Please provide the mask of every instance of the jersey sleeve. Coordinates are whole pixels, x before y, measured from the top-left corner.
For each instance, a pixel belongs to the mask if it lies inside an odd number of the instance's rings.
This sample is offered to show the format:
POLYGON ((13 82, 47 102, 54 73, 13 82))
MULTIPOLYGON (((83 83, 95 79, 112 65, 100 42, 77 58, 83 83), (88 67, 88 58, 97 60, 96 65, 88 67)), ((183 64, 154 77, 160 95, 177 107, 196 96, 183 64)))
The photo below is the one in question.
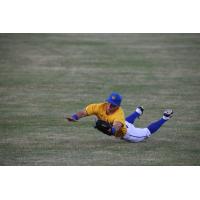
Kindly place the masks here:
POLYGON ((85 109, 88 115, 95 115, 97 113, 98 109, 98 104, 92 104, 88 105, 85 109))
POLYGON ((125 124, 125 120, 124 113, 125 112, 121 111, 118 113, 117 114, 115 117, 115 118, 114 122, 119 122, 123 124, 124 125, 125 124))
POLYGON ((121 117, 119 117, 115 119, 114 122, 119 122, 123 124, 124 127, 124 119, 121 117))

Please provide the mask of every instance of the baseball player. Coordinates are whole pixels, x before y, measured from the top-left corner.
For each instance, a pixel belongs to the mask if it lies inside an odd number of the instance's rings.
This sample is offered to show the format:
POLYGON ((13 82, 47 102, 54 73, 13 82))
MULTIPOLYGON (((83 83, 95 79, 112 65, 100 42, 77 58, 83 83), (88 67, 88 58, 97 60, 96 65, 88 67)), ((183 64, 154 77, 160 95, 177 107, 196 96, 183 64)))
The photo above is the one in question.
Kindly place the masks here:
POLYGON ((122 96, 120 94, 113 92, 106 100, 106 102, 93 104, 88 105, 87 107, 69 117, 64 117, 70 122, 76 122, 81 118, 93 115, 97 117, 95 128, 107 135, 112 136, 123 139, 127 141, 134 142, 140 142, 148 138, 153 134, 166 122, 172 117, 173 113, 172 109, 168 109, 164 111, 162 118, 156 121, 151 123, 145 128, 136 128, 134 125, 135 120, 143 114, 144 110, 143 106, 138 106, 132 114, 125 118, 123 109, 121 107, 122 96))

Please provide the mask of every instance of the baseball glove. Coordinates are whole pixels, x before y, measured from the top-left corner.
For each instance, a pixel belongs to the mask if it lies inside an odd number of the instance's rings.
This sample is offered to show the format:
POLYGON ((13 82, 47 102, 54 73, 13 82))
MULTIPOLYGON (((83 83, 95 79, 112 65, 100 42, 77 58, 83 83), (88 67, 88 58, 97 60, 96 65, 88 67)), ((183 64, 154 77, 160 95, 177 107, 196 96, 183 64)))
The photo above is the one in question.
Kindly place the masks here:
POLYGON ((112 128, 111 124, 108 123, 108 122, 101 120, 97 120, 94 128, 98 129, 98 130, 107 135, 111 136, 112 135, 111 132, 111 128, 112 128))

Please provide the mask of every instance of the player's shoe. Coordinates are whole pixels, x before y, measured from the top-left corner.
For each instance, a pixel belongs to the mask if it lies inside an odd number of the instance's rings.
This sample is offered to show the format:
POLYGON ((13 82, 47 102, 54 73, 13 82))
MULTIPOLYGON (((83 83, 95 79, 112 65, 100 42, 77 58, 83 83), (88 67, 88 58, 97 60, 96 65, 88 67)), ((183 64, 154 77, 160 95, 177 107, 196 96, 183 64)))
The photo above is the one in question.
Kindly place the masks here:
POLYGON ((140 114, 140 116, 143 114, 144 110, 143 106, 139 106, 136 108, 136 112, 140 114))
POLYGON ((163 119, 167 120, 171 118, 173 115, 173 110, 171 109, 166 109, 163 114, 163 119))

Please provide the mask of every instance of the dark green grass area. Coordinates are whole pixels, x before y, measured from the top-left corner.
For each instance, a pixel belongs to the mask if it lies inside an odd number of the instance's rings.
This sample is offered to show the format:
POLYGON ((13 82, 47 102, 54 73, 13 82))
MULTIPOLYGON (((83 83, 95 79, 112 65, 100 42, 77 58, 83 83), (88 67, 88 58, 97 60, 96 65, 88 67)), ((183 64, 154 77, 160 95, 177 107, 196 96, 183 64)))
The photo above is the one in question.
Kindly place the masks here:
POLYGON ((133 166, 144 165, 171 165, 200 165, 200 93, 199 89, 200 81, 200 34, 0 34, 0 165, 129 165, 133 166), (122 106, 126 115, 130 114, 139 104, 144 106, 145 110, 144 115, 136 123, 136 127, 146 127, 150 122, 160 118, 165 108, 173 108, 175 113, 173 118, 168 122, 154 135, 144 142, 140 143, 130 143, 104 135, 93 129, 94 117, 81 119, 78 123, 67 123, 63 118, 64 114, 71 114, 83 108, 90 103, 104 101, 111 91, 116 91, 122 94, 124 98, 122 106))

